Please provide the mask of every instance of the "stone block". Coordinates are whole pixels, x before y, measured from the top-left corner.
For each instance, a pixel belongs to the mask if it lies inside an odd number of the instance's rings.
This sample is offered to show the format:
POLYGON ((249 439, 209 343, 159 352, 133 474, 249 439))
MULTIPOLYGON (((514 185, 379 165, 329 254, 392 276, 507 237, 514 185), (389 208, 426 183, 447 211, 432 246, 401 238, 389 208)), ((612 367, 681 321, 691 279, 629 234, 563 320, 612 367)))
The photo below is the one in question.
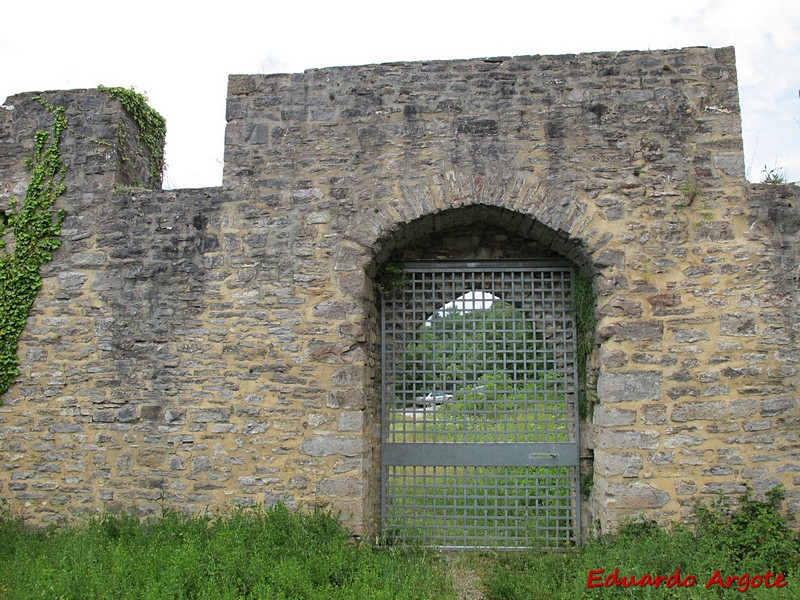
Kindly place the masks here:
POLYGON ((641 407, 639 411, 641 416, 641 422, 646 425, 664 425, 667 421, 667 406, 663 404, 649 404, 641 407))
POLYGON ((597 389, 599 403, 614 402, 655 400, 661 398, 661 384, 663 376, 660 371, 630 371, 628 372, 603 372, 598 376, 597 389))
POLYGON ((607 368, 617 368, 624 367, 627 363, 628 360, 627 355, 623 350, 611 350, 603 349, 601 352, 600 359, 603 366, 607 368))
POLYGON ((340 478, 324 478, 317 484, 316 493, 323 496, 330 496, 346 498, 360 498, 363 492, 364 484, 363 479, 356 477, 344 477, 340 478))
POLYGON ((625 426, 632 425, 636 419, 636 411, 632 410, 614 408, 610 408, 602 405, 595 405, 594 412, 593 423, 597 426, 601 427, 606 426, 606 427, 625 426))
POLYGON ((660 436, 659 432, 651 430, 617 430, 602 428, 597 432, 596 443, 596 448, 601 449, 609 449, 616 448, 623 449, 627 448, 636 449, 655 449, 659 447, 660 436))
POLYGON ((664 437, 664 447, 668 449, 682 448, 687 447, 701 446, 704 442, 703 438, 697 435, 692 435, 681 433, 676 434, 670 434, 664 437))
POLYGON ((88 278, 88 276, 80 272, 68 271, 58 273, 58 277, 60 288, 65 291, 73 291, 82 289, 84 283, 88 278))
POLYGON ((733 312, 725 312, 720 317, 720 334, 730 336, 755 336, 757 333, 755 320, 755 316, 751 313, 733 312))
POLYGON ((632 453, 618 453, 598 452, 595 456, 595 469, 597 474, 608 477, 609 476, 638 477, 643 465, 643 460, 641 455, 632 453))
POLYGON ((364 426, 364 415, 363 411, 345 411, 340 414, 338 426, 337 427, 338 431, 361 431, 364 426))
POLYGON ((600 329, 598 333, 602 339, 612 339, 619 342, 630 341, 660 341, 663 337, 664 324, 660 321, 626 321, 607 326, 600 329))
POLYGON ((299 450, 300 454, 311 456, 323 456, 340 455, 352 457, 358 456, 363 453, 363 440, 356 437, 326 436, 317 436, 306 440, 301 444, 299 450))
POLYGON ((723 401, 689 401, 675 404, 670 415, 671 420, 675 422, 684 422, 698 420, 726 420, 729 416, 727 403, 723 401))
POLYGON ((664 507, 671 499, 670 494, 651 485, 639 482, 622 484, 610 484, 607 488, 606 492, 609 502, 615 507, 621 509, 630 509, 639 510, 656 509, 664 507))
POLYGON ((707 331, 700 329, 678 329, 673 332, 673 339, 675 342, 686 343, 692 343, 704 340, 709 340, 710 337, 707 331))
POLYGON ((674 464, 674 452, 649 452, 648 455, 648 460, 650 464, 655 465, 665 465, 674 464))
POLYGON ((607 316, 623 316, 633 318, 641 317, 642 313, 642 308, 641 303, 622 298, 615 298, 600 308, 598 312, 600 315, 607 316))
POLYGON ((797 408, 797 402, 790 397, 781 397, 777 398, 772 398, 761 400, 760 407, 760 412, 761 416, 766 417, 781 415, 794 410, 797 408))
POLYGON ((261 434, 265 432, 269 429, 269 424, 266 422, 262 422, 247 420, 242 427, 242 434, 247 435, 257 435, 261 434))
POLYGON ((193 422, 198 423, 221 422, 228 422, 231 413, 226 409, 191 409, 189 413, 193 422))
POLYGON ((755 415, 759 408, 757 400, 745 399, 734 399, 730 401, 730 418, 737 419, 743 418, 755 415))

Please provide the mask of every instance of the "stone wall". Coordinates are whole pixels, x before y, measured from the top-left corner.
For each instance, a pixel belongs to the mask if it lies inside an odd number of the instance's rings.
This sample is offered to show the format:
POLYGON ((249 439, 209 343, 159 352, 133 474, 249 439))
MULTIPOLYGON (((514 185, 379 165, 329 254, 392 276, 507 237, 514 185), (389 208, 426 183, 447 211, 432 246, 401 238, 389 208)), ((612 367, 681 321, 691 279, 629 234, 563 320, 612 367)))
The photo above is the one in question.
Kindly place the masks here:
MULTIPOLYGON (((19 346, 23 372, 0 406, 0 494, 24 515, 43 522, 105 510, 134 509, 145 515, 169 506, 190 510, 287 502, 290 506, 329 504, 362 536, 376 533, 380 484, 380 332, 374 280, 382 265, 395 258, 484 258, 562 255, 594 279, 598 320, 592 379, 596 384, 593 419, 583 425, 583 455, 595 478, 585 517, 609 531, 625 516, 645 512, 662 522, 690 517, 693 499, 785 484, 790 509, 800 511, 798 419, 798 189, 790 185, 750 190, 745 181, 733 48, 679 50, 404 63, 312 70, 296 75, 232 76, 229 82, 224 178, 222 188, 165 191, 131 188, 112 149, 118 125, 131 126, 116 104, 97 92, 43 93, 50 103, 66 105, 73 129, 65 141, 70 161, 64 243, 45 273, 45 283, 19 346)), ((0 116, 0 194, 19 194, 33 131, 48 119, 30 94, 10 98, 0 116)))

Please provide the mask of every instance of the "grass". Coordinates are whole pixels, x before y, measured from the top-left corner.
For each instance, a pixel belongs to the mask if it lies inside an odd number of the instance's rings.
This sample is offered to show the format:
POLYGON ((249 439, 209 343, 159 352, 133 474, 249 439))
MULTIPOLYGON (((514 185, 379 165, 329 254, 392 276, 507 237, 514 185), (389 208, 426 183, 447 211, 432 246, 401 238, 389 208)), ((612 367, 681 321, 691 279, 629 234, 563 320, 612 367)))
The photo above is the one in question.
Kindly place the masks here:
POLYGON ((745 495, 735 508, 723 501, 698 507, 699 521, 691 526, 676 526, 665 530, 648 521, 632 521, 622 526, 618 535, 604 537, 563 553, 523 553, 519 555, 496 555, 483 579, 487 600, 545 600, 620 597, 701 599, 708 598, 741 598, 744 592, 755 598, 800 598, 800 538, 778 511, 784 493, 777 487, 762 502, 745 495), (605 586, 606 577, 613 575, 616 568, 617 580, 629 582, 632 575, 637 582, 646 583, 645 575, 649 575, 650 585, 615 585, 605 586), (669 576, 674 574, 684 585, 668 585, 669 576), (656 589, 654 582, 658 576, 665 577, 656 589), (772 575, 765 580, 768 568, 772 575), (768 590, 765 581, 772 585, 768 590))
POLYGON ((226 518, 193 517, 170 511, 158 519, 141 523, 136 517, 104 515, 78 527, 44 530, 27 527, 18 520, 6 517, 0 520, 0 596, 4 599, 40 598, 223 599, 385 599, 456 598, 435 553, 418 549, 378 548, 355 544, 333 516, 319 511, 309 514, 291 513, 280 505, 265 511, 237 512, 226 518))
POLYGON ((455 599, 461 571, 475 571, 482 578, 478 584, 487 600, 546 600, 618 597, 653 598, 743 598, 796 598, 800 597, 800 538, 780 512, 781 488, 769 492, 766 501, 745 496, 734 506, 721 502, 698 507, 699 521, 693 526, 662 528, 641 519, 624 524, 619 533, 559 552, 464 553, 456 560, 446 560, 445 554, 421 548, 375 547, 353 543, 335 518, 321 510, 310 514, 291 513, 280 505, 264 511, 238 512, 224 518, 192 517, 169 511, 160 519, 141 522, 136 517, 104 515, 79 526, 45 530, 29 527, 6 515, 0 519, 0 598, 256 599, 455 599), (588 587, 588 582, 601 583, 616 570, 618 580, 664 577, 658 589, 651 585, 588 587), (667 577, 677 573, 684 584, 694 578, 693 586, 668 585, 667 577), (767 568, 771 573, 769 590, 764 587, 767 568))
POLYGON ((485 376, 476 388, 467 386, 454 392, 451 400, 421 409, 397 401, 388 414, 389 442, 434 442, 441 443, 464 442, 568 442, 571 436, 570 431, 574 417, 568 404, 564 381, 552 374, 539 374, 518 382, 504 376, 485 376))

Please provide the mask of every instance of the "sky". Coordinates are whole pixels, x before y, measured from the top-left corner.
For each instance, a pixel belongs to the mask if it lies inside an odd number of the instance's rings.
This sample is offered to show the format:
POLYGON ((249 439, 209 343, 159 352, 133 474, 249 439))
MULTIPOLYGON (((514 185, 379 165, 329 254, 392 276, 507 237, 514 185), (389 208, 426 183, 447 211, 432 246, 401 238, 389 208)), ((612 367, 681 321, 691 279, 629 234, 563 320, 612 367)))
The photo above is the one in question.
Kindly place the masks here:
POLYGON ((790 181, 800 181, 800 3, 795 0, 526 0, 482 2, 471 0, 405 0, 398 2, 339 0, 186 2, 171 0, 138 0, 130 4, 98 0, 41 0, 4 3, 0 13, 0 102, 14 93, 107 86, 134 87, 167 119, 166 172, 163 186, 169 189, 221 186, 227 81, 229 74, 297 73, 307 69, 386 62, 636 50, 655 50, 693 46, 736 46, 746 174, 750 181, 762 181, 765 171, 776 170, 790 181))

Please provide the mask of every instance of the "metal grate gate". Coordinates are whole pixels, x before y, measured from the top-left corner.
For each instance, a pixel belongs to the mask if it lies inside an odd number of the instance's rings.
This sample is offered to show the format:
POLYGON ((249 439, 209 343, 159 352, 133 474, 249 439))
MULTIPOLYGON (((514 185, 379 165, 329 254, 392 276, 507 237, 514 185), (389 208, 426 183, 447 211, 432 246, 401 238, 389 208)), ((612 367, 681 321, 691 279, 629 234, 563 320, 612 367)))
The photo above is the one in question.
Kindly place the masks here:
POLYGON ((564 261, 418 262, 403 264, 405 281, 382 300, 382 521, 384 535, 395 540, 449 548, 503 548, 556 547, 576 542, 579 510, 577 388, 571 266, 564 261))

